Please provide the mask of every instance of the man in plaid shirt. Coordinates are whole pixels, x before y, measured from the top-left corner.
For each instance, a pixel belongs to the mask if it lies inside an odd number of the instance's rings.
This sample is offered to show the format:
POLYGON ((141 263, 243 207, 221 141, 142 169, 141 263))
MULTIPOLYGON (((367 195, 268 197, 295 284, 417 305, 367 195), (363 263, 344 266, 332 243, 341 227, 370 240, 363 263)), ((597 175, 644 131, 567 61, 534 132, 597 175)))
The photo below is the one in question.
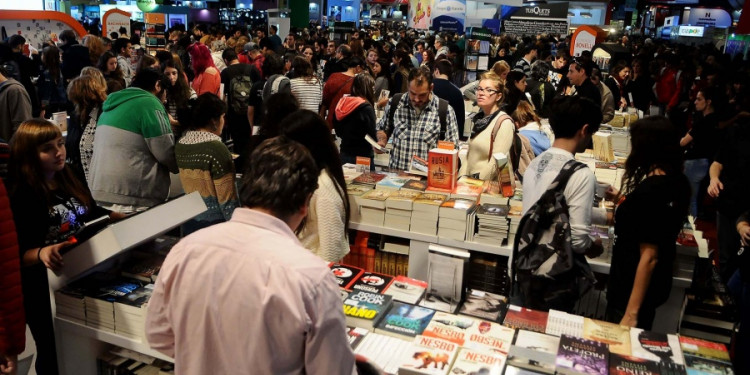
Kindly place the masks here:
POLYGON ((429 69, 424 67, 412 69, 408 77, 408 95, 403 95, 397 103, 391 99, 384 109, 385 114, 380 120, 377 126, 378 143, 384 148, 389 137, 393 136, 393 149, 390 159, 389 167, 402 170, 407 170, 413 155, 426 160, 430 149, 435 148, 438 140, 444 140, 457 144, 458 138, 458 128, 454 110, 448 105, 447 110, 445 134, 441 136, 441 127, 439 115, 439 98, 433 94, 432 74, 429 69), (392 105, 396 105, 392 124, 390 123, 388 114, 392 105))

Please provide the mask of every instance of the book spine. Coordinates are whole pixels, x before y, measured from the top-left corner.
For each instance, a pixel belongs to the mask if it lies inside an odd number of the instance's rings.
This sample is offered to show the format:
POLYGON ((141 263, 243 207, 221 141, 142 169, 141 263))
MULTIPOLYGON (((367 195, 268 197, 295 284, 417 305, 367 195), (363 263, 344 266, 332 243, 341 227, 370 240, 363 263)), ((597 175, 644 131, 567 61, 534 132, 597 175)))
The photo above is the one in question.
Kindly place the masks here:
POLYGON ((375 251, 374 268, 373 266, 374 272, 380 273, 383 273, 381 265, 382 263, 383 253, 380 251, 375 251))
POLYGON ((366 268, 365 266, 366 271, 373 272, 375 267, 374 265, 375 261, 375 254, 376 250, 372 248, 365 248, 366 268))

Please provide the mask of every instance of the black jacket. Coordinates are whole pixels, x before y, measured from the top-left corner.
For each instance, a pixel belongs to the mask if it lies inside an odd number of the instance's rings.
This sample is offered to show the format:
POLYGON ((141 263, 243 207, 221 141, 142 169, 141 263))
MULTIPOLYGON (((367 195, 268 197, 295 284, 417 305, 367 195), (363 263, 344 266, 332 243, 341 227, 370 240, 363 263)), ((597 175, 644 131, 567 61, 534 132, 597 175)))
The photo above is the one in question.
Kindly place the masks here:
POLYGON ((64 79, 67 81, 71 80, 79 75, 81 71, 84 67, 91 66, 91 62, 88 48, 79 44, 76 40, 68 42, 66 45, 59 47, 62 51, 62 59, 63 59, 61 68, 64 79))

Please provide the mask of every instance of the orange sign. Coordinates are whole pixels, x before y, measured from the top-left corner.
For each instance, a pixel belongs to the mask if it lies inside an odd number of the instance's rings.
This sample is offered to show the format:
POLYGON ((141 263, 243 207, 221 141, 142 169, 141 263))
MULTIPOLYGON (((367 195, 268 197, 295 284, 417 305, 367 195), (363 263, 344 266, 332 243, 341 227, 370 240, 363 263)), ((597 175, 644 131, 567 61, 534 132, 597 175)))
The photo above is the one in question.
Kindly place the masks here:
POLYGON ((108 36, 113 32, 118 32, 120 27, 125 27, 127 31, 127 35, 130 35, 130 21, 131 13, 115 8, 108 10, 103 16, 102 19, 103 35, 108 36))
POLYGON ((570 48, 570 55, 574 57, 580 56, 582 51, 591 51, 595 45, 602 42, 606 39, 607 33, 602 29, 597 26, 584 25, 578 27, 572 36, 570 48))
POLYGON ((54 20, 63 22, 73 30, 78 36, 80 38, 88 34, 81 24, 69 15, 58 11, 39 11, 17 10, 3 10, 0 14, 0 19, 5 20, 54 20))
POLYGON ((454 150, 455 149, 455 145, 453 142, 447 141, 438 141, 437 146, 437 148, 442 149, 450 150, 454 150))

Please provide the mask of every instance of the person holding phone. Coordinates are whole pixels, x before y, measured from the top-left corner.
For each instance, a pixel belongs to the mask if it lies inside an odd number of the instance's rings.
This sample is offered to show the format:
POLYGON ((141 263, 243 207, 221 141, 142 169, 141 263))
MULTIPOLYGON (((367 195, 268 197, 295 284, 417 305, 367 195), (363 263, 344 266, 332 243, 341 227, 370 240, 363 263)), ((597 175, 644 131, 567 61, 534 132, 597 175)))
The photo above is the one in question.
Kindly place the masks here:
POLYGON ((32 119, 22 123, 10 141, 9 184, 10 200, 16 226, 21 260, 21 276, 27 322, 34 338, 37 353, 36 372, 40 374, 57 374, 58 370, 46 268, 57 270, 64 266, 62 251, 76 242, 72 236, 89 221, 107 215, 112 219, 118 219, 124 216, 101 208, 97 206, 88 188, 65 162, 66 158, 65 142, 59 128, 51 122, 41 119, 32 119))

